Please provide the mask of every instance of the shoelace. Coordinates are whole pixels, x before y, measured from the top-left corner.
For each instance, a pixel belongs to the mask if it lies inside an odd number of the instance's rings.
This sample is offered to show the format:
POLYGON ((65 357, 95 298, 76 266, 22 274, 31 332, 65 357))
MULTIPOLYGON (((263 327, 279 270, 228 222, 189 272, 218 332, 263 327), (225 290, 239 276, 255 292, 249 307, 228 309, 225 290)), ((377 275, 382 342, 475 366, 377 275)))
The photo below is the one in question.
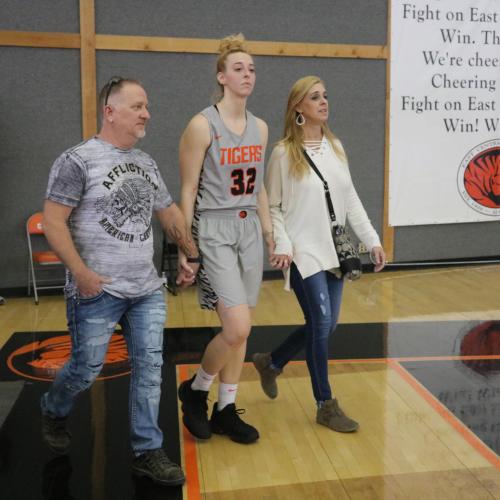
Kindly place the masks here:
POLYGON ((243 415, 246 411, 244 408, 240 408, 236 409, 236 407, 234 411, 229 414, 232 418, 235 423, 240 424, 244 424, 246 425, 244 421, 239 417, 239 415, 243 415))
POLYGON ((162 450, 154 450, 147 454, 145 458, 146 464, 155 472, 161 471, 164 466, 169 466, 173 464, 173 463, 168 457, 162 450))

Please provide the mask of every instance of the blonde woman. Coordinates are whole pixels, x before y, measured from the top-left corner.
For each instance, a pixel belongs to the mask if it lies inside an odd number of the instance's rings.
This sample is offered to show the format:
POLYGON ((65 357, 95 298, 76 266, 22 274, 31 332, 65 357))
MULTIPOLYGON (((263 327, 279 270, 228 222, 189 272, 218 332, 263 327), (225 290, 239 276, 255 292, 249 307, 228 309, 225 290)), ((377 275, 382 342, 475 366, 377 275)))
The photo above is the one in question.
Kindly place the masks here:
POLYGON ((345 225, 347 219, 359 238, 371 250, 376 272, 384 268, 385 256, 378 236, 371 224, 353 185, 349 171, 346 155, 340 142, 330 130, 327 123, 329 112, 327 91, 322 80, 314 75, 298 79, 290 91, 285 119, 284 137, 274 149, 269 161, 266 182, 276 245, 275 258, 277 266, 287 267, 285 289, 293 288, 305 318, 305 325, 292 332, 286 340, 270 353, 256 353, 253 359, 261 378, 261 384, 267 396, 274 399, 278 393, 276 378, 291 359, 304 348, 317 408, 317 422, 339 432, 352 432, 358 430, 358 423, 344 414, 332 392, 328 377, 328 340, 336 326, 342 298, 343 282, 332 238, 332 227, 322 182, 306 161, 305 150, 328 183, 338 224, 345 225))
MULTIPOLYGON (((251 327, 250 309, 256 305, 262 277, 263 261, 263 234, 272 259, 274 245, 266 191, 263 185, 264 169, 264 155, 268 136, 267 125, 248 110, 246 104, 255 84, 255 67, 253 59, 246 49, 243 35, 226 37, 221 41, 216 69, 216 77, 220 92, 220 100, 192 118, 182 136, 180 143, 181 193, 181 208, 198 244, 202 261, 197 281, 201 308, 216 310, 223 329, 207 346, 199 370, 193 378, 182 383, 179 389, 179 397, 182 403, 183 421, 188 430, 198 439, 208 439, 212 433, 226 434, 235 442, 248 443, 256 441, 260 435, 256 429, 242 420, 235 404, 237 389, 246 350, 246 343, 251 327), (219 374, 218 398, 209 421, 207 399, 210 385, 219 374)), ((181 262, 193 260, 180 255, 181 262)))

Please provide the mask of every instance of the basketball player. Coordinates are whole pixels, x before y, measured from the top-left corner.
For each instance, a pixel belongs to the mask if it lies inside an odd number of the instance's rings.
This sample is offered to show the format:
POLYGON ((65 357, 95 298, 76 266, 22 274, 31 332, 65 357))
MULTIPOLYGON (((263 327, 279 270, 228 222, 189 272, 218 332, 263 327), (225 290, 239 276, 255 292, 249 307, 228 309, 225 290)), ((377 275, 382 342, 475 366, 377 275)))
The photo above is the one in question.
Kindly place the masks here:
MULTIPOLYGON (((242 34, 224 38, 220 44, 216 76, 221 95, 220 100, 192 118, 180 140, 181 196, 180 206, 198 244, 202 261, 197 278, 200 304, 203 309, 216 310, 223 329, 208 345, 203 356, 201 366, 193 378, 182 383, 179 389, 184 425, 198 439, 209 439, 212 433, 227 434, 234 442, 251 443, 259 438, 258 430, 243 421, 235 405, 238 384, 246 350, 246 343, 251 327, 250 308, 256 305, 262 277, 263 263, 263 236, 267 245, 271 264, 274 264, 274 243, 266 193, 263 185, 264 157, 268 134, 266 123, 246 109, 247 98, 251 95, 255 82, 255 64, 245 47, 242 34), (219 375, 218 399, 215 404, 209 422, 207 399, 209 389, 216 375, 219 375)), ((180 254, 181 262, 198 263, 197 259, 187 258, 180 254)))

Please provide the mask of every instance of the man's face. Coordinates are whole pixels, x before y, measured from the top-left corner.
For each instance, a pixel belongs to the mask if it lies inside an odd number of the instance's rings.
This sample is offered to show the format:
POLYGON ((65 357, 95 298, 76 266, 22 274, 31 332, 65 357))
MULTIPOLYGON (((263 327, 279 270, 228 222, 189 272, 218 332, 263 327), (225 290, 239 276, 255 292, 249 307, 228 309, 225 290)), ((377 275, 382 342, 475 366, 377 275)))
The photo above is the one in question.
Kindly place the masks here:
POLYGON ((117 133, 126 137, 128 141, 135 144, 137 140, 143 138, 146 133, 145 127, 146 123, 150 118, 150 114, 148 110, 148 99, 145 91, 141 86, 131 83, 126 83, 119 91, 108 98, 108 106, 111 106, 112 111, 111 116, 113 126, 117 133))

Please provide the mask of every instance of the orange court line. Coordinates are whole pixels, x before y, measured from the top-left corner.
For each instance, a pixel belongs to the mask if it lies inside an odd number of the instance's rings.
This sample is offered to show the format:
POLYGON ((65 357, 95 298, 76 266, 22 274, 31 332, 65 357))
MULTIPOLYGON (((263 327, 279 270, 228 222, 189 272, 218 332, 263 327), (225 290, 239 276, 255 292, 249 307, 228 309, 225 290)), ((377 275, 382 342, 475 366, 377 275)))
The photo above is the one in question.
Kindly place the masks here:
POLYGON ((387 364, 406 381, 433 409, 461 435, 473 448, 496 468, 500 470, 500 457, 477 437, 477 436, 437 399, 414 377, 398 362, 390 359, 387 364))
MULTIPOLYGON (((422 361, 457 361, 480 360, 496 360, 500 359, 500 355, 480 355, 456 356, 451 355, 447 356, 421 356, 393 357, 382 358, 338 359, 329 360, 328 364, 347 363, 389 363, 393 362, 422 361)), ((289 363, 297 364, 305 361, 292 361, 289 363)))
MULTIPOLYGON (((185 488, 187 492, 187 496, 188 500, 200 500, 201 498, 199 476, 198 472, 196 444, 195 440, 182 424, 184 460, 186 475, 186 481, 185 488)), ((179 383, 180 383, 188 379, 188 365, 178 365, 179 383)))
POLYGON ((458 360, 462 361, 471 360, 496 360, 500 359, 500 355, 469 355, 465 356, 458 355, 454 356, 436 356, 408 357, 404 357, 386 358, 393 361, 401 362, 404 361, 442 361, 440 360, 449 361, 458 360))

